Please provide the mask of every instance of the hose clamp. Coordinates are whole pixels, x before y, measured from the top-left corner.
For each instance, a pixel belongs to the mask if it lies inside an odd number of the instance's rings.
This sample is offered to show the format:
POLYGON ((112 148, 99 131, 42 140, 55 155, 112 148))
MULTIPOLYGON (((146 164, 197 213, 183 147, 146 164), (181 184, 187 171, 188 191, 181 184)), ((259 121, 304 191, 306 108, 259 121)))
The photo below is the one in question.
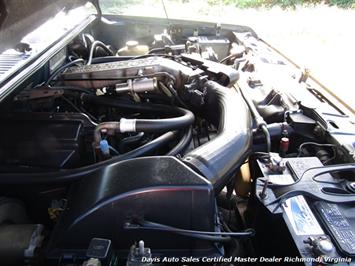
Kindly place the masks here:
POLYGON ((119 129, 121 133, 130 132, 136 132, 136 119, 129 119, 121 118, 120 121, 119 129))

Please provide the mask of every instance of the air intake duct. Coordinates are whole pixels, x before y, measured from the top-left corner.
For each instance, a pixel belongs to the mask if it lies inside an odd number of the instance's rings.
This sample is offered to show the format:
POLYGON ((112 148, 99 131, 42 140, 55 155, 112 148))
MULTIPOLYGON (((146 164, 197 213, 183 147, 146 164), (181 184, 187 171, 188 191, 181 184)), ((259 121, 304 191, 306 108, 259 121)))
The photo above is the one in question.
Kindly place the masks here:
POLYGON ((216 192, 220 191, 227 183, 230 179, 232 173, 241 166, 250 153, 252 141, 252 119, 248 108, 241 95, 233 88, 227 88, 213 81, 209 81, 204 84, 210 92, 215 95, 219 118, 218 134, 216 138, 193 150, 183 157, 184 162, 207 178, 213 185, 216 192))

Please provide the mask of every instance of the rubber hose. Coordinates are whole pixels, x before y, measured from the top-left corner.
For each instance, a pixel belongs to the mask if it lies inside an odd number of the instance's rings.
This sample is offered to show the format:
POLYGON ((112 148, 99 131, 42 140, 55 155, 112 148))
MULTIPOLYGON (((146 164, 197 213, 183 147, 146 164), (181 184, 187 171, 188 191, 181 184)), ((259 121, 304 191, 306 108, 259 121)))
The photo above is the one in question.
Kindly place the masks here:
POLYGON ((192 140, 192 127, 189 127, 186 131, 182 138, 181 139, 175 147, 166 154, 167 155, 171 156, 175 156, 182 153, 190 144, 192 140))
POLYGON ((99 171, 102 167, 120 162, 124 160, 131 159, 139 156, 143 156, 149 154, 154 151, 166 145, 178 136, 176 131, 172 131, 164 134, 138 148, 120 156, 117 156, 107 160, 95 164, 74 169, 53 172, 39 173, 10 173, 0 174, 0 184, 15 185, 42 184, 67 183, 77 181, 94 172, 99 171))
POLYGON ((239 87, 241 93, 244 99, 248 106, 250 111, 256 122, 257 126, 257 128, 263 132, 265 137, 267 148, 267 152, 271 152, 271 141, 270 134, 267 128, 267 124, 263 118, 259 113, 256 108, 253 102, 250 98, 247 92, 241 87, 239 87))
POLYGON ((178 107, 176 108, 182 116, 170 118, 156 119, 136 119, 135 131, 138 132, 162 132, 166 131, 175 130, 186 127, 192 124, 193 124, 194 120, 195 120, 194 115, 192 112, 188 110, 183 108, 178 107))

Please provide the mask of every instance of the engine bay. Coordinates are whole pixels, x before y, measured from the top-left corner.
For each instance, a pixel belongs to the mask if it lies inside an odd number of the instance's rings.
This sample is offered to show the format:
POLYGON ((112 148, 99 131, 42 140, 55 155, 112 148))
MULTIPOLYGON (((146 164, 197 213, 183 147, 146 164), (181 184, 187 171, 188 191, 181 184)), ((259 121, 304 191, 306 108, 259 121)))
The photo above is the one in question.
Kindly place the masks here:
POLYGON ((181 265, 189 265, 195 262, 222 265, 255 262, 275 256, 285 262, 334 264, 339 262, 352 263, 355 255, 355 161, 355 125, 352 117, 338 106, 305 71, 301 71, 248 28, 195 23, 169 22, 108 16, 105 20, 96 20, 88 25, 23 82, 0 104, 0 121, 3 129, 0 140, 0 261, 2 265, 160 265, 172 262, 181 265))

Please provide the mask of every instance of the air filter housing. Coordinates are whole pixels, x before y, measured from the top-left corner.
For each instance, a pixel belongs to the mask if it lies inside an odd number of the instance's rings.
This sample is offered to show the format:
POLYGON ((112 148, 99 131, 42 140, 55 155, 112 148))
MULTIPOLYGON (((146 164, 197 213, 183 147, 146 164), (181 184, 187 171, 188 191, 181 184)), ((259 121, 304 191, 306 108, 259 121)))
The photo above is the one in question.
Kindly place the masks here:
POLYGON ((208 256, 221 255, 212 242, 201 240, 187 236, 178 235, 174 233, 140 229, 130 230, 125 229, 125 224, 138 219, 190 230, 217 231, 216 222, 217 218, 215 204, 215 200, 212 185, 205 179, 194 172, 176 158, 164 156, 165 157, 150 157, 128 160, 107 166, 89 174, 72 190, 68 207, 55 229, 50 246, 50 257, 57 258, 68 253, 78 256, 83 255, 92 238, 103 238, 112 240, 112 249, 123 256, 127 255, 130 247, 135 241, 144 240, 146 246, 151 248, 153 254, 168 256, 208 256))

